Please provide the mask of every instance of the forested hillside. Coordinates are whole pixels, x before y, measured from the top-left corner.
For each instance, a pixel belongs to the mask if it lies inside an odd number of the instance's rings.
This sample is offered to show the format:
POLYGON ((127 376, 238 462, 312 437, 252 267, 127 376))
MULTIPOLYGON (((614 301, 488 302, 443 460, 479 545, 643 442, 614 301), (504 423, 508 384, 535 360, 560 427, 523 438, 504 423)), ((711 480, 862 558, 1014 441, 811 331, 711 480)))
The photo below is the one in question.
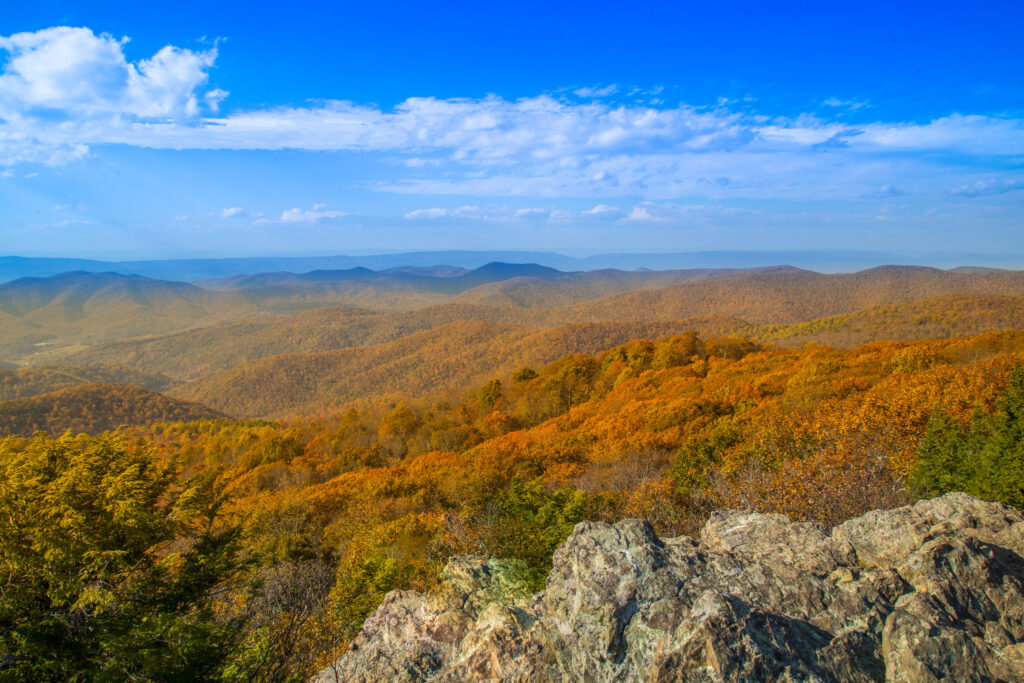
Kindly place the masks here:
MULTIPOLYGON (((734 318, 750 325, 791 325, 868 309, 948 296, 1024 296, 1024 274, 1014 271, 944 271, 928 268, 886 267, 845 275, 827 275, 785 267, 734 271, 701 270, 656 272, 599 271, 570 274, 503 263, 460 274, 374 273, 355 279, 333 279, 330 273, 242 277, 227 289, 213 290, 134 276, 81 273, 17 281, 0 286, 0 360, 34 364, 99 362, 131 365, 185 380, 270 355, 322 351, 354 345, 377 344, 456 320, 479 320, 545 328, 575 322, 662 322, 718 316, 734 318), (210 359, 191 349, 210 343, 210 359), (325 310, 340 305, 355 306, 363 311, 325 310)), ((866 338, 863 329, 849 339, 853 344, 866 338)), ((962 324, 953 333, 982 331, 962 324)))
POLYGON ((0 326, 0 355, 11 360, 29 360, 36 364, 46 364, 48 359, 70 350, 85 348, 94 344, 150 334, 160 334, 193 326, 257 314, 257 308, 240 297, 210 292, 190 284, 108 273, 67 273, 47 278, 26 278, 0 285, 0 315, 4 316, 4 325, 0 326))
POLYGON ((609 319, 630 320, 649 319, 653 316, 696 316, 716 313, 733 315, 755 324, 788 324, 875 307, 952 294, 996 294, 1020 296, 1024 291, 1024 273, 1017 271, 996 271, 984 273, 967 273, 906 266, 892 266, 871 269, 856 273, 827 275, 791 268, 764 269, 721 274, 695 282, 681 284, 650 291, 620 294, 576 305, 569 309, 577 319, 609 319))
POLYGON ((787 325, 755 325, 737 328, 737 333, 790 346, 797 346, 812 342, 844 347, 849 347, 875 340, 910 340, 928 338, 945 338, 974 335, 985 332, 1012 329, 1024 329, 1024 296, 963 294, 928 298, 910 302, 879 306, 855 312, 787 325))
POLYGON ((36 431, 44 431, 56 436, 66 431, 96 434, 125 425, 144 425, 156 422, 201 420, 223 417, 222 413, 199 404, 175 399, 135 386, 116 384, 82 384, 47 393, 0 402, 0 435, 30 435, 36 431))
POLYGON ((0 285, 0 322, 7 322, 0 330, 0 357, 41 364, 99 344, 141 336, 171 333, 194 327, 290 314, 328 306, 346 305, 382 311, 408 311, 445 303, 454 296, 491 283, 525 279, 575 292, 572 302, 614 292, 664 284, 687 278, 687 272, 637 273, 606 271, 595 273, 566 273, 534 265, 492 263, 472 271, 452 272, 443 268, 378 272, 362 269, 351 271, 315 271, 307 274, 273 273, 206 282, 206 288, 190 284, 115 273, 67 273, 44 278, 25 278, 0 285))
POLYGON ((233 415, 252 417, 278 417, 301 414, 321 414, 356 399, 378 398, 392 394, 435 394, 468 386, 498 372, 509 372, 525 363, 545 363, 573 352, 591 352, 635 338, 657 338, 696 329, 713 332, 729 330, 732 322, 713 319, 659 323, 603 323, 575 324, 540 330, 512 324, 471 321, 451 322, 383 344, 345 348, 313 354, 294 354, 274 356, 208 375, 172 390, 172 395, 210 405, 233 415))
MULTIPOLYGON (((209 573, 196 584, 178 571, 163 575, 157 565, 144 576, 183 597, 160 613, 181 652, 229 653, 222 676, 266 680, 274 670, 301 679, 333 659, 390 589, 430 587, 450 554, 477 553, 520 560, 525 580, 535 589, 550 567, 551 553, 581 519, 649 518, 661 534, 693 533, 716 507, 754 508, 832 525, 876 507, 889 507, 955 486, 1011 504, 1024 482, 996 453, 1018 453, 1024 407, 1024 332, 996 332, 973 337, 916 342, 875 342, 849 350, 821 346, 787 349, 739 337, 704 338, 691 332, 654 341, 637 340, 479 379, 475 388, 439 396, 429 388, 410 399, 343 407, 317 418, 278 422, 218 420, 148 424, 109 437, 9 438, 1 445, 0 472, 23 499, 50 479, 22 475, 50 461, 98 473, 78 476, 79 487, 103 487, 107 476, 127 481, 170 470, 183 489, 158 500, 190 500, 188 509, 217 522, 176 527, 153 541, 175 537, 209 573), (994 444, 978 462, 957 459, 966 442, 994 444), (954 478, 946 476, 951 458, 958 463, 954 478)), ((200 417, 193 413, 161 414, 167 405, 141 388, 82 387, 2 404, 34 405, 83 392, 96 396, 73 404, 109 418, 104 424, 70 424, 73 430, 100 431, 112 423, 200 417), (119 393, 136 409, 132 420, 115 410, 119 393)), ((453 331, 415 360, 445 370, 446 357, 462 343, 495 341, 493 323, 453 323, 453 331)), ((314 374, 291 380, 285 367, 264 390, 311 383, 345 361, 329 356, 314 374)), ((146 623, 106 621, 102 610, 96 618, 119 637, 150 643, 146 623)), ((75 614, 96 610, 71 587, 50 599, 75 614)), ((106 586, 143 579, 126 565, 106 565, 106 586)), ((140 608, 129 592, 114 590, 109 599, 127 614, 140 608)), ((6 562, 54 562, 19 546, 6 562)), ((358 381, 384 381, 366 355, 358 381)), ((78 512, 69 498, 67 514, 99 523, 98 511, 78 512)), ((520 328, 505 324, 498 331, 514 343, 520 328)), ((88 542, 102 549, 110 531, 88 542)), ((65 409, 51 408, 34 412, 59 417, 65 409)), ((131 657, 148 658, 147 650, 127 649, 131 657)), ((15 571, 20 586, 35 574, 15 571)), ((460 355, 450 362, 473 372, 460 355)), ((0 536, 8 546, 21 536, 0 536)))
POLYGON ((121 384, 135 385, 154 391, 165 391, 172 383, 170 379, 162 375, 137 369, 93 363, 81 366, 61 366, 26 368, 4 370, 0 369, 0 401, 41 394, 72 386, 94 383, 121 384))

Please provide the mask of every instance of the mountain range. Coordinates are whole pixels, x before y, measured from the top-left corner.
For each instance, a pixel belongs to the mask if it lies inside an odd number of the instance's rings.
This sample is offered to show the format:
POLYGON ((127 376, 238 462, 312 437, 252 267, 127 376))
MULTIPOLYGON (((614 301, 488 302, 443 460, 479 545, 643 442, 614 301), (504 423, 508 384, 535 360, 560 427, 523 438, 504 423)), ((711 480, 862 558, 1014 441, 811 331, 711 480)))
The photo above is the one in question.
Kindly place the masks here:
POLYGON ((71 271, 104 272, 145 275, 153 278, 192 281, 283 271, 302 273, 318 270, 335 270, 361 268, 381 270, 446 266, 473 270, 494 261, 538 264, 566 271, 607 269, 632 270, 644 269, 661 270, 704 268, 754 268, 786 263, 799 267, 827 272, 850 272, 892 263, 912 264, 948 268, 969 264, 1003 268, 1024 268, 1024 253, 951 253, 933 252, 901 253, 893 252, 802 250, 780 251, 750 251, 734 250, 667 253, 611 253, 576 257, 554 252, 524 251, 440 251, 318 256, 228 258, 203 258, 120 261, 42 257, 0 256, 0 282, 29 276, 44 277, 71 271))
POLYGON ((745 269, 698 269, 661 271, 583 270, 568 272, 538 264, 491 262, 471 270, 456 266, 405 266, 376 271, 361 267, 295 273, 280 271, 184 282, 117 273, 70 272, 43 278, 23 278, 0 285, 0 364, 23 369, 9 372, 10 399, 91 383, 111 382, 153 389, 239 417, 281 417, 328 412, 350 401, 450 391, 526 365, 540 366, 572 353, 592 353, 636 338, 657 339, 693 330, 707 336, 738 335, 792 347, 812 342, 848 346, 880 339, 938 338, 1024 327, 1024 272, 975 267, 946 270, 915 266, 882 266, 852 273, 826 274, 788 266, 745 269))

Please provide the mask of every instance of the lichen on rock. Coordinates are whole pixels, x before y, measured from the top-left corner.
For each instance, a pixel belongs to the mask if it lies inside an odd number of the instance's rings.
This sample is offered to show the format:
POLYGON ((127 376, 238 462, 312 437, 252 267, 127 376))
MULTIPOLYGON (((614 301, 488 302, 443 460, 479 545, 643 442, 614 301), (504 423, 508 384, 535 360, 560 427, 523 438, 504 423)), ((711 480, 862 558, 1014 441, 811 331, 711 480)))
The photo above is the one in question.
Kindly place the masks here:
POLYGON ((817 524, 791 522, 783 515, 721 510, 709 519, 698 538, 660 539, 645 521, 581 522, 556 552, 544 591, 531 596, 522 588, 521 567, 515 562, 465 556, 450 559, 439 588, 429 593, 393 591, 367 620, 348 652, 314 680, 323 683, 342 681, 812 681, 1024 681, 1024 517, 1016 509, 956 493, 897 509, 875 511, 829 530, 817 524))

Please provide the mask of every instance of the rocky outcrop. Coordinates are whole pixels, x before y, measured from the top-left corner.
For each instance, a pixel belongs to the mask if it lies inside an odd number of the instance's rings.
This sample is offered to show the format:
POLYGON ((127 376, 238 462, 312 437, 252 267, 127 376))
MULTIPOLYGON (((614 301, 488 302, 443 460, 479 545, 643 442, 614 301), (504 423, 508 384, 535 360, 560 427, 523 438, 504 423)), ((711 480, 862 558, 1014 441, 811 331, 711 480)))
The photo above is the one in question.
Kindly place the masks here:
POLYGON ((440 589, 432 593, 392 592, 369 618, 347 654, 317 677, 318 681, 761 681, 1024 681, 1024 517, 1015 509, 960 494, 950 494, 903 508, 873 512, 828 530, 817 524, 790 522, 785 516, 735 511, 716 512, 696 538, 659 539, 647 522, 580 523, 557 552, 544 591, 530 596, 521 589, 516 562, 459 556, 448 563, 440 589))

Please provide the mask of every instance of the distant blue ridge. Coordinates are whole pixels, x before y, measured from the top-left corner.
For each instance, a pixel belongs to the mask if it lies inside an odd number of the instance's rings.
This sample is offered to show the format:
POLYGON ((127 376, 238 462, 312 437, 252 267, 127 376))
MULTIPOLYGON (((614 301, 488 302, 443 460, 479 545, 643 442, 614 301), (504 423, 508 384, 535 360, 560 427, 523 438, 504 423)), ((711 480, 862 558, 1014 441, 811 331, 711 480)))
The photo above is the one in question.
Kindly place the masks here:
MULTIPOLYGON (((167 280, 192 281, 263 275, 307 275, 306 279, 339 279, 336 271, 351 271, 350 279, 376 277, 379 271, 397 268, 424 268, 447 266, 470 271, 446 275, 469 280, 477 276, 490 282, 503 268, 517 274, 512 276, 549 277, 558 274, 549 271, 575 272, 607 269, 630 270, 668 270, 702 268, 754 268, 785 265, 822 272, 850 272, 883 265, 917 265, 941 268, 970 267, 1024 269, 1024 254, 904 253, 847 251, 716 251, 669 253, 617 253, 575 257, 553 252, 507 251, 429 251, 347 256, 261 257, 118 261, 61 258, 6 256, 0 257, 0 283, 24 277, 46 277, 73 271, 131 274, 167 280)), ((425 272, 407 274, 411 278, 436 276, 425 272)))

